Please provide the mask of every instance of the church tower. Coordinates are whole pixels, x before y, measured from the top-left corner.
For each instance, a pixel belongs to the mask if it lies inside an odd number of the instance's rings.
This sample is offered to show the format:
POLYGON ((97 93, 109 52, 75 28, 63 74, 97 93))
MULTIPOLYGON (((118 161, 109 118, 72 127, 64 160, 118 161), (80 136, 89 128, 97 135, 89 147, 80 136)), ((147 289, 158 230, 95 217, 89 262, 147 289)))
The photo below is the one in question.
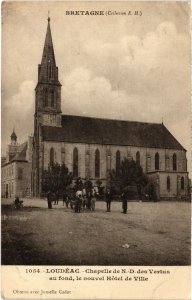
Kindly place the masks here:
POLYGON ((47 31, 44 45, 42 58, 41 62, 38 66, 38 81, 37 85, 35 89, 35 103, 34 126, 33 153, 32 172, 32 184, 33 196, 39 196, 41 192, 41 177, 42 167, 40 162, 42 157, 42 151, 41 130, 43 126, 48 126, 61 127, 61 85, 58 79, 58 68, 56 65, 55 57, 52 39, 50 24, 50 18, 48 17, 47 31))
POLYGON ((48 18, 47 32, 45 40, 41 64, 38 65, 38 82, 35 91, 36 96, 35 107, 35 115, 37 119, 37 125, 54 126, 61 126, 61 85, 58 79, 58 68, 56 64, 53 45, 51 33, 50 22, 50 18, 48 18))

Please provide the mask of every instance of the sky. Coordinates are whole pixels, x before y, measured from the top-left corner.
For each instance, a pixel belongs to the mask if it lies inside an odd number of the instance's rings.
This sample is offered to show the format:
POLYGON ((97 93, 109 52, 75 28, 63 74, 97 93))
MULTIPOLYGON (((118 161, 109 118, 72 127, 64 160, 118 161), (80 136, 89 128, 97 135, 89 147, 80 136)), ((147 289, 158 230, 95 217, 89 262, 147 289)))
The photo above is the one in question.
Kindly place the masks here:
POLYGON ((188 152, 188 159, 190 164, 190 50, 189 3, 185 2, 67 2, 32 2, 3 2, 2 7, 2 154, 5 154, 7 145, 10 141, 10 136, 14 128, 20 143, 26 140, 29 134, 33 134, 33 123, 35 100, 35 94, 34 90, 37 83, 37 77, 38 65, 41 61, 47 25, 48 10, 50 12, 52 36, 54 47, 56 63, 59 68, 59 79, 62 85, 62 113, 67 114, 146 122, 163 123, 188 152), (126 12, 126 15, 83 16, 79 15, 65 15, 68 10, 102 11, 107 12, 126 12), (134 11, 142 11, 142 16, 134 15, 134 11), (130 10, 133 15, 127 15, 130 10))

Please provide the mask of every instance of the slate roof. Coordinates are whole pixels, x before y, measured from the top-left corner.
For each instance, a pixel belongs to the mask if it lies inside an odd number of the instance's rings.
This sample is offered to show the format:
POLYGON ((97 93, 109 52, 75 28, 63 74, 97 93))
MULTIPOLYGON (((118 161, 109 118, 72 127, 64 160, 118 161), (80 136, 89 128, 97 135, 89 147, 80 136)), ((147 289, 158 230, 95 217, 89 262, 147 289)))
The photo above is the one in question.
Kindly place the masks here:
POLYGON ((119 145, 134 146, 152 148, 157 148, 172 149, 185 150, 182 146, 173 136, 163 124, 146 123, 131 121, 127 121, 104 119, 67 115, 62 115, 62 127, 42 126, 42 137, 44 141, 79 143, 99 144, 110 145, 119 145))
POLYGON ((28 144, 29 143, 26 142, 22 143, 22 144, 18 146, 17 151, 15 155, 11 160, 7 162, 3 162, 1 166, 5 166, 11 163, 16 161, 19 162, 27 162, 26 155, 28 144))
POLYGON ((19 147, 18 147, 16 155, 13 157, 11 161, 26 161, 26 156, 27 146, 27 142, 22 143, 24 144, 19 145, 19 147))

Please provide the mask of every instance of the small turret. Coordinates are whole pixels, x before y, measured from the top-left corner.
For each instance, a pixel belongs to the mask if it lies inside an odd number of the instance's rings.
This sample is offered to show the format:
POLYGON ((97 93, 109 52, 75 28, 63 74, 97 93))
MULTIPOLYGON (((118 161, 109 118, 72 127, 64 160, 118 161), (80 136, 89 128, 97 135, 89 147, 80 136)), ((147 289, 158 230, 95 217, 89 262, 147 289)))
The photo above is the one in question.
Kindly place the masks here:
POLYGON ((11 135, 11 145, 16 145, 17 141, 17 137, 15 132, 14 129, 11 135))

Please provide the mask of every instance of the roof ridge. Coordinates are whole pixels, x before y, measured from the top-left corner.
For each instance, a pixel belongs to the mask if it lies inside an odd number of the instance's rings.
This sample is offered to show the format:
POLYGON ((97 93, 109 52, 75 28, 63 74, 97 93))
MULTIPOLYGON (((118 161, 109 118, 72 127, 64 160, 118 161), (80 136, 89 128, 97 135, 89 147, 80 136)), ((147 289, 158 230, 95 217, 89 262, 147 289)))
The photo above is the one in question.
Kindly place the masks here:
POLYGON ((160 123, 148 122, 137 121, 127 120, 116 119, 102 118, 94 117, 84 116, 78 115, 62 114, 62 117, 74 117, 81 118, 94 119, 101 120, 114 121, 123 122, 138 123, 146 124, 155 125, 162 125, 166 128, 164 125, 165 124, 160 123))

